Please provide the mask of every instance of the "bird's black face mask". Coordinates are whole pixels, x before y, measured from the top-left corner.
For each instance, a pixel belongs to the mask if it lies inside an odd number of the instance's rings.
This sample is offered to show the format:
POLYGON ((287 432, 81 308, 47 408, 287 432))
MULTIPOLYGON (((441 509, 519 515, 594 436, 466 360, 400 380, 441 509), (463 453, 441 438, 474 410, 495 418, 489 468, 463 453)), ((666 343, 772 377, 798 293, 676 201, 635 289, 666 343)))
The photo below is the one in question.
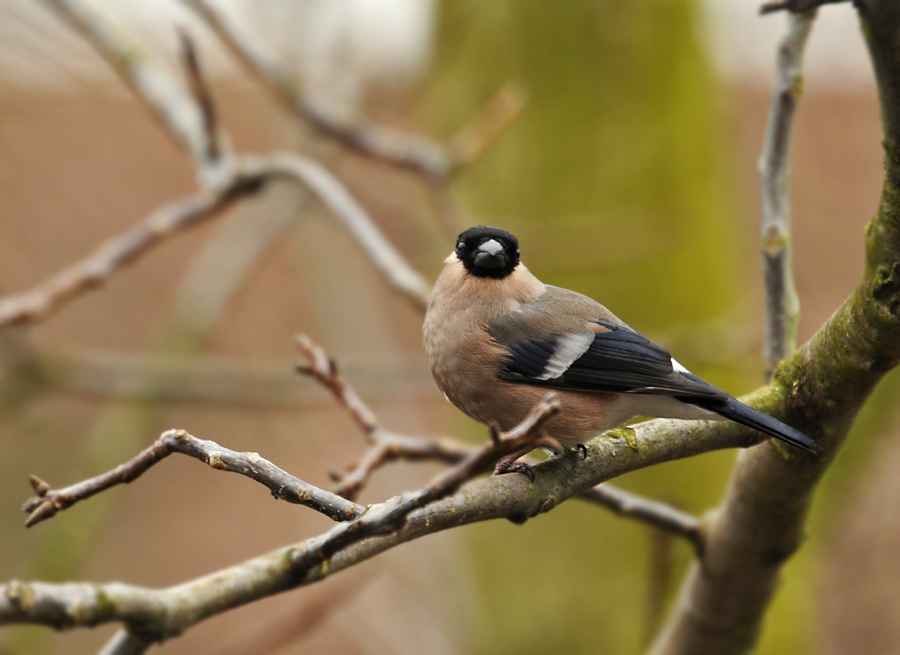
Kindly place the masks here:
POLYGON ((502 279, 511 274, 520 261, 518 242, 515 236, 504 230, 485 226, 478 226, 463 232, 458 238, 455 253, 469 273, 477 277, 496 279, 502 279))

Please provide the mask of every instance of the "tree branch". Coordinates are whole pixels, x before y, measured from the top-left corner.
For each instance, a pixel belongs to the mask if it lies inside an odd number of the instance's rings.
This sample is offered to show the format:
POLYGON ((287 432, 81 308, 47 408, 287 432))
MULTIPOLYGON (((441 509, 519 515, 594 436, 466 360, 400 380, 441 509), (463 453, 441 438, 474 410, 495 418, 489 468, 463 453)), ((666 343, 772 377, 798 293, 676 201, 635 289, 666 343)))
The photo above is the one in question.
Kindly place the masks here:
POLYGON ((373 472, 389 462, 401 459, 408 460, 433 460, 456 464, 473 455, 476 448, 449 438, 429 439, 392 433, 383 428, 376 416, 341 374, 335 360, 328 355, 325 350, 304 334, 298 334, 297 347, 308 361, 308 366, 298 365, 297 369, 314 377, 335 396, 361 430, 369 446, 359 462, 345 474, 332 473, 332 477, 337 484, 335 492, 348 499, 355 499, 368 481, 373 472))
POLYGON ((229 185, 214 193, 202 192, 163 207, 122 235, 101 245, 90 255, 27 292, 0 299, 0 326, 37 322, 50 316, 70 300, 108 280, 113 273, 130 264, 167 239, 220 214, 238 198, 256 193, 272 179, 285 179, 309 189, 341 222, 391 286, 420 310, 424 309, 431 289, 421 275, 412 268, 375 225, 367 214, 337 179, 318 163, 291 153, 274 153, 263 157, 243 157, 235 161, 235 174, 229 185))
MULTIPOLYGON (((168 589, 154 590, 118 583, 98 584, 58 584, 13 582, 0 586, 0 624, 36 623, 53 627, 85 627, 113 621, 123 622, 131 635, 155 641, 180 633, 204 619, 270 595, 318 581, 412 539, 473 522, 502 518, 520 522, 553 509, 561 502, 608 479, 639 468, 715 450, 755 443, 759 434, 731 422, 653 421, 609 432, 588 442, 586 459, 576 451, 535 465, 535 480, 514 474, 484 478, 469 482, 457 494, 452 491, 478 470, 490 468, 493 458, 518 448, 553 407, 545 403, 521 426, 495 443, 489 443, 471 458, 438 476, 428 487, 373 506, 364 516, 325 534, 192 581, 168 589)), ((772 393, 762 390, 751 401, 766 401, 772 393)))
MULTIPOLYGON (((103 58, 110 63, 123 81, 150 110, 176 141, 191 157, 202 185, 211 189, 227 186, 231 177, 230 158, 222 156, 222 141, 210 142, 203 110, 161 61, 135 37, 98 9, 79 0, 44 0, 83 36, 103 58)), ((201 79, 198 66, 193 82, 201 79)))
POLYGON ((66 300, 108 278, 111 272, 128 263, 170 234, 216 214, 236 197, 257 190, 264 180, 274 177, 288 179, 309 189, 337 216, 391 285, 418 308, 424 310, 431 287, 403 258, 381 233, 366 213, 333 175, 318 163, 290 153, 275 153, 266 158, 236 158, 227 154, 226 139, 217 133, 211 95, 200 68, 197 55, 189 39, 183 36, 183 56, 194 97, 135 39, 113 21, 77 0, 45 0, 80 31, 103 57, 110 62, 120 77, 147 105, 176 139, 192 156, 200 178, 211 192, 210 196, 196 196, 161 210, 162 216, 154 216, 116 241, 103 247, 87 260, 64 271, 48 283, 28 293, 0 301, 0 325, 33 321, 48 315, 66 300))
POLYGON ((725 500, 706 528, 706 549, 702 567, 695 564, 683 587, 675 612, 655 645, 655 654, 716 653, 748 653, 757 641, 765 612, 778 585, 781 567, 801 543, 805 521, 816 485, 845 440, 854 419, 876 384, 900 359, 900 213, 900 37, 900 5, 892 0, 857 0, 857 5, 876 71, 880 96, 886 156, 886 174, 880 207, 867 232, 867 257, 863 276, 855 291, 810 341, 775 370, 770 405, 764 410, 816 439, 824 451, 817 459, 794 457, 781 446, 770 443, 740 453, 725 500))
POLYGON ((185 29, 178 29, 180 41, 182 62, 188 77, 190 92, 195 104, 201 114, 205 145, 204 159, 215 163, 222 156, 221 135, 218 128, 216 111, 211 91, 202 70, 198 54, 192 39, 185 29))
POLYGON ((790 214, 790 151, 796 107, 802 90, 801 66, 804 47, 816 14, 814 10, 801 14, 788 14, 785 34, 777 50, 776 79, 762 155, 759 162, 762 202, 762 233, 767 313, 765 352, 767 363, 766 380, 770 379, 777 364, 796 349, 799 318, 799 300, 794 282, 792 264, 790 214))
POLYGON ((415 171, 435 180, 445 180, 475 158, 519 116, 525 104, 525 93, 515 85, 507 85, 498 93, 481 114, 456 137, 447 148, 427 138, 398 131, 348 116, 337 107, 304 95, 299 81, 267 48, 262 40, 256 38, 209 0, 183 0, 210 28, 238 61, 270 90, 276 99, 290 111, 298 115, 314 128, 329 136, 344 146, 359 153, 390 164, 415 171))
POLYGON ((30 527, 85 499, 114 486, 132 482, 160 461, 174 453, 188 455, 218 470, 234 472, 259 482, 269 488, 275 498, 309 507, 336 521, 348 521, 364 514, 364 507, 336 495, 313 486, 289 474, 255 453, 241 453, 225 448, 214 442, 197 439, 183 430, 168 430, 152 445, 127 462, 106 473, 56 491, 37 476, 30 476, 31 483, 37 495, 24 504, 23 511, 29 514, 25 527, 30 527))
POLYGON ((661 530, 684 538, 693 546, 698 557, 703 556, 703 524, 697 517, 665 503, 648 499, 613 486, 608 483, 604 483, 581 493, 580 497, 603 506, 622 516, 639 520, 661 530))
POLYGON ((401 167, 411 169, 435 178, 445 178, 452 167, 449 155, 440 145, 425 138, 396 131, 345 116, 337 107, 304 97, 298 80, 265 46, 261 40, 256 39, 222 11, 206 0, 184 0, 186 4, 200 16, 226 47, 288 110, 304 118, 311 126, 357 152, 401 167))
POLYGON ((288 180, 300 184, 312 192, 344 226, 379 272, 393 289, 422 312, 426 308, 431 287, 425 280, 403 257, 385 237, 365 211, 339 181, 323 166, 316 161, 287 152, 275 152, 260 158, 243 157, 247 175, 254 179, 263 176, 288 180))
POLYGON ((26 292, 0 299, 0 327, 13 324, 35 323, 50 316, 74 298, 105 283, 114 273, 132 263, 169 238, 219 215, 228 208, 242 195, 253 193, 264 183, 262 179, 237 180, 233 187, 222 194, 202 192, 165 205, 121 235, 102 244, 86 258, 70 266, 26 292))
MULTIPOLYGON (((390 462, 398 460, 431 460, 456 464, 473 455, 477 448, 447 437, 433 439, 392 433, 382 427, 377 417, 340 373, 337 363, 325 350, 306 335, 300 333, 297 337, 298 348, 308 361, 308 366, 297 366, 298 370, 313 376, 334 395, 362 431, 369 445, 359 462, 345 474, 332 473, 332 477, 338 484, 333 490, 343 497, 354 500, 376 470, 390 462)), ((612 510, 619 515, 643 521, 654 527, 688 539, 698 553, 702 553, 702 537, 700 520, 663 502, 647 499, 604 483, 582 493, 581 497, 612 510)))

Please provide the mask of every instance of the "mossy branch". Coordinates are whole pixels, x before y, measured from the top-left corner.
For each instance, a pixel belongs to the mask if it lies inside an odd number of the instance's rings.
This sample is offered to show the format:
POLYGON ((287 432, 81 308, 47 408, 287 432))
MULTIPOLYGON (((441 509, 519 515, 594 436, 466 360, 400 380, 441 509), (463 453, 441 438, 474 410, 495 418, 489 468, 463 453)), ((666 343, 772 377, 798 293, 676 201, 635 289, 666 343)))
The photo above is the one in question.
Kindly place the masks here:
POLYGON ((900 360, 900 158, 897 149, 900 125, 900 6, 892 0, 858 0, 857 5, 876 72, 885 137, 885 177, 880 208, 866 231, 866 266, 858 287, 814 337, 775 371, 775 380, 768 394, 766 411, 815 438, 825 451, 816 460, 787 459, 783 448, 770 442, 740 454, 725 500, 707 527, 705 556, 702 565, 695 565, 684 585, 676 609, 654 648, 655 654, 694 653, 730 654, 750 652, 758 639, 764 615, 778 585, 782 565, 799 546, 810 504, 819 480, 843 444, 858 413, 876 385, 900 360))

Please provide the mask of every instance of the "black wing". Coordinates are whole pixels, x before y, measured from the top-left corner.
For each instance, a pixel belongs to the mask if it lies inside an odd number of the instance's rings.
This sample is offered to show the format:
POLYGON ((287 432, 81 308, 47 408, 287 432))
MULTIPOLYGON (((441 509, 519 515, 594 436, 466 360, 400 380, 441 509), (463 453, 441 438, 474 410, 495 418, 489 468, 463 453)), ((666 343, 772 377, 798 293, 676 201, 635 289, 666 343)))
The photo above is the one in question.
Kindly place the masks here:
POLYGON ((716 399, 728 398, 727 394, 704 382, 676 365, 667 350, 655 344, 643 335, 621 324, 598 319, 583 332, 558 336, 545 340, 525 340, 510 344, 502 344, 508 354, 499 376, 503 380, 520 382, 553 388, 594 392, 640 393, 716 399))
MULTIPOLYGON (((819 450, 816 442, 797 430, 765 414, 742 403, 690 373, 675 362, 667 351, 625 325, 600 319, 584 331, 545 339, 527 339, 501 344, 509 353, 499 374, 500 379, 566 390, 625 393, 664 394, 750 427, 814 454, 819 450)), ((508 325, 503 336, 510 336, 508 325)))

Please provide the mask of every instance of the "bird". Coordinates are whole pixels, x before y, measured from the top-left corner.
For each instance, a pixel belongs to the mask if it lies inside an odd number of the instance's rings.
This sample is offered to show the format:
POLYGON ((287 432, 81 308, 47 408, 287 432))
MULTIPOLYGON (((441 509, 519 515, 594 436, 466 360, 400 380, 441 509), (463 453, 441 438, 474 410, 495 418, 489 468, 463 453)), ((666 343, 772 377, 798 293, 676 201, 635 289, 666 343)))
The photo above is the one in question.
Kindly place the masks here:
MULTIPOLYGON (((638 417, 685 419, 730 420, 749 427, 814 455, 818 449, 816 442, 799 431, 743 403, 689 372, 665 349, 630 327, 599 303, 575 291, 544 284, 521 263, 518 239, 507 230, 479 225, 462 232, 435 283, 424 318, 423 337, 434 380, 447 399, 468 416, 494 429, 508 431, 520 423, 552 390, 557 396, 560 410, 541 425, 541 435, 558 449, 583 448, 586 440, 638 417)), ((533 446, 502 459, 494 472, 526 471, 531 467, 515 461, 533 446)))

